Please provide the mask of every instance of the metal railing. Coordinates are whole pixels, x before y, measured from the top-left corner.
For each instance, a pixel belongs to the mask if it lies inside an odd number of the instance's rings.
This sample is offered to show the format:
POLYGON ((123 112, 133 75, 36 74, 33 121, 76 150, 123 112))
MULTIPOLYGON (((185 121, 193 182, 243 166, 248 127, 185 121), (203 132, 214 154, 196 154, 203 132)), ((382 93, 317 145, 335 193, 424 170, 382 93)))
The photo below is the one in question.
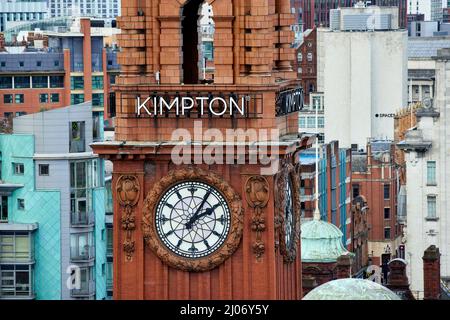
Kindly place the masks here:
POLYGON ((92 211, 88 212, 71 212, 71 226, 74 227, 79 227, 90 226, 95 224, 95 218, 94 213, 95 212, 92 211))
POLYGON ((83 247, 71 247, 71 252, 70 257, 71 261, 76 262, 87 262, 94 259, 95 257, 95 246, 91 245, 87 245, 83 247))
POLYGON ((95 282, 92 280, 90 280, 86 282, 82 282, 80 288, 78 289, 71 289, 71 296, 74 297, 86 297, 95 295, 95 282))

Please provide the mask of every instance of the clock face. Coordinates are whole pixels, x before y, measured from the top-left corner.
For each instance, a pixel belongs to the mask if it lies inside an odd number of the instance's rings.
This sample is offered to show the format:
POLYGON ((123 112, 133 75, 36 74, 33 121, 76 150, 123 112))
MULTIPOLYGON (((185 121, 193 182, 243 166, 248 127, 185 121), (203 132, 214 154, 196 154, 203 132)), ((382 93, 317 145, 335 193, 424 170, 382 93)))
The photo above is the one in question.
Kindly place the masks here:
POLYGON ((286 191, 285 214, 284 224, 285 232, 285 243, 287 248, 291 248, 292 245, 294 225, 294 214, 293 201, 292 184, 290 179, 287 179, 286 191))
POLYGON ((157 235, 167 248, 174 253, 180 256, 188 258, 199 258, 207 256, 211 254, 220 248, 227 238, 230 228, 230 210, 222 194, 215 188, 203 182, 191 181, 184 181, 176 184, 168 189, 163 195, 156 208, 156 214, 155 219, 157 235))

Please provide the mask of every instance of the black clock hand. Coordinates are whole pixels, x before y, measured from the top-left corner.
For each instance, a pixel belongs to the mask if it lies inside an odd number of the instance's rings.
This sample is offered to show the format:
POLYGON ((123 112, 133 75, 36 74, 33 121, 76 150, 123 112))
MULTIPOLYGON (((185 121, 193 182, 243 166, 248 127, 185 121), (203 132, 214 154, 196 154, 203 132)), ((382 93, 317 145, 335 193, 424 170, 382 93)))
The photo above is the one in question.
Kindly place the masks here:
POLYGON ((191 228, 193 223, 197 220, 197 217, 199 213, 202 209, 208 198, 211 192, 211 189, 208 189, 202 202, 197 210, 194 214, 185 225, 187 229, 189 229, 191 228))
POLYGON ((194 217, 196 218, 192 221, 189 221, 187 225, 186 223, 186 227, 189 229, 192 225, 194 222, 203 217, 207 215, 211 215, 217 207, 218 208, 221 204, 219 203, 210 208, 204 209, 206 210, 202 213, 194 217), (189 228, 188 226, 189 223, 189 228))

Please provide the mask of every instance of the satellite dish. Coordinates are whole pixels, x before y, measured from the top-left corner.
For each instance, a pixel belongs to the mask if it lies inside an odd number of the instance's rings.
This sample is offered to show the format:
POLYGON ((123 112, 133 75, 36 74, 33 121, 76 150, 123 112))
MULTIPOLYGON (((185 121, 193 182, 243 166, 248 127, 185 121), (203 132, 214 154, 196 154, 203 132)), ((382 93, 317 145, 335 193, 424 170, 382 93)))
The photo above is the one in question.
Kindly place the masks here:
POLYGON ((429 109, 432 108, 433 104, 433 102, 431 98, 427 97, 422 100, 422 104, 425 109, 429 109))
POLYGON ((368 30, 372 30, 372 32, 375 28, 376 23, 375 20, 375 15, 371 15, 367 20, 367 21, 366 25, 368 30))

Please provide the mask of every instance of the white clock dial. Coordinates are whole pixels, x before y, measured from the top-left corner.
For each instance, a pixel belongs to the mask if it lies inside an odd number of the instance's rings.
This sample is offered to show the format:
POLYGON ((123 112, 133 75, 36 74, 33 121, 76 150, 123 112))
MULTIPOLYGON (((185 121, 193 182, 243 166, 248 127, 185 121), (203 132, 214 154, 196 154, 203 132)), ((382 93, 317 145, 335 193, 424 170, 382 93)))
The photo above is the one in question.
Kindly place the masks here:
POLYGON ((181 182, 173 186, 166 191, 159 202, 156 209, 156 230, 160 239, 169 250, 180 256, 190 258, 198 258, 210 255, 222 246, 228 235, 230 228, 230 211, 224 198, 218 190, 206 183, 194 181, 181 182))

